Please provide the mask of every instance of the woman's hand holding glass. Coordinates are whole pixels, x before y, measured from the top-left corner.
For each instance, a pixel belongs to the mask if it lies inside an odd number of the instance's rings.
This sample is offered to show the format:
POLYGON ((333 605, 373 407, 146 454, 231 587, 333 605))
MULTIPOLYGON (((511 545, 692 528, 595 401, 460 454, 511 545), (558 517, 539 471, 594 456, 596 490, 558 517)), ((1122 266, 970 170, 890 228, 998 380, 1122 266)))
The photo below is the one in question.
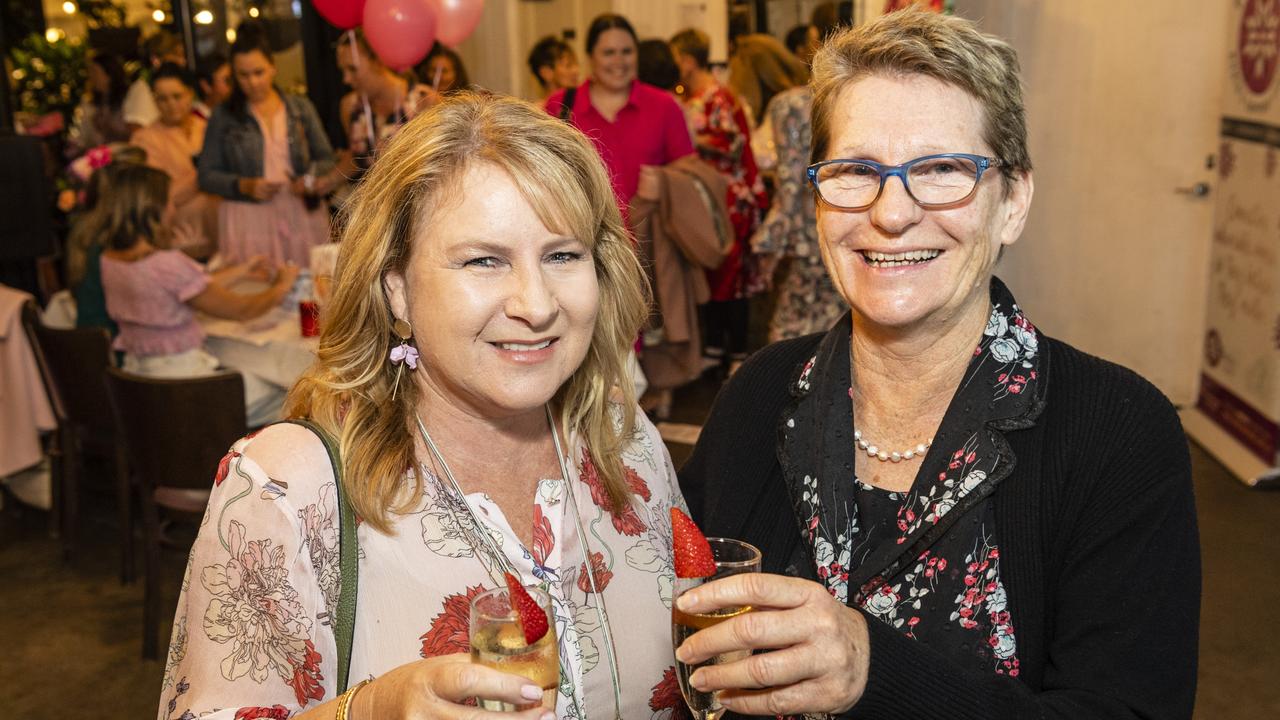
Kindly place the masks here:
POLYGON ((845 712, 861 698, 866 686, 869 664, 869 636, 864 616, 834 599, 822 586, 811 581, 770 574, 752 573, 721 578, 684 593, 676 601, 683 612, 708 613, 720 608, 751 606, 754 610, 695 633, 676 650, 677 659, 690 665, 726 653, 744 650, 766 650, 736 662, 700 668, 689 680, 701 691, 722 691, 719 696, 725 708, 746 715, 774 715, 845 712))
POLYGON ((472 662, 469 655, 460 653, 421 660, 402 665, 377 678, 354 695, 350 714, 351 718, 385 718, 389 720, 424 720, 464 718, 479 720, 486 718, 509 720, 537 720, 553 717, 552 713, 539 708, 513 713, 488 712, 463 703, 474 697, 482 697, 505 701, 513 705, 525 705, 542 700, 543 690, 522 677, 472 662))

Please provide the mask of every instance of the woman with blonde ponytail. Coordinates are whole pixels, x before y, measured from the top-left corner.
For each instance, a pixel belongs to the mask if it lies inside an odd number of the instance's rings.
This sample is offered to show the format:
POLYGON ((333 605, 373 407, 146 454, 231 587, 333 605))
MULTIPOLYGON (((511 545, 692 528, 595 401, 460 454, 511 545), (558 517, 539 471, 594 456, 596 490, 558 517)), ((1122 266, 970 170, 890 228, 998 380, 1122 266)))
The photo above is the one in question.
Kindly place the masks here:
POLYGON ((526 102, 464 91, 411 121, 391 140, 346 207, 340 254, 315 364, 290 392, 286 410, 322 432, 283 423, 237 443, 218 469, 205 526, 195 544, 177 616, 160 709, 221 718, 257 710, 305 718, 452 718, 473 696, 535 707, 510 717, 645 717, 678 698, 667 643, 673 574, 668 509, 684 505, 663 441, 637 408, 625 358, 648 312, 649 288, 616 206, 609 179, 589 139, 526 102), (560 658, 559 682, 548 687, 469 662, 467 617, 470 598, 502 584, 505 571, 549 593, 560 658), (339 572, 340 501, 355 510, 359 554, 357 579, 339 572), (358 580, 353 643, 346 659, 334 634, 341 584, 358 580), (335 469, 320 434, 333 440, 335 469))

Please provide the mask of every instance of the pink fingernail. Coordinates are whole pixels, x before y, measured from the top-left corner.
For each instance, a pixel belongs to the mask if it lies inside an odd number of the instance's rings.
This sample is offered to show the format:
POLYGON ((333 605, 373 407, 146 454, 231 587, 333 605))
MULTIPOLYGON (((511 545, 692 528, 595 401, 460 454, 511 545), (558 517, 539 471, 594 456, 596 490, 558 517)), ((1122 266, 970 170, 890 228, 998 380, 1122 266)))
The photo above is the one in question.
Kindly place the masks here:
POLYGON ((541 716, 539 720, 556 720, 554 713, 550 712, 546 712, 541 716))
POLYGON ((535 685, 529 684, 524 684, 521 689, 521 693, 522 697, 528 700, 537 700, 542 698, 543 693, 542 689, 535 685))

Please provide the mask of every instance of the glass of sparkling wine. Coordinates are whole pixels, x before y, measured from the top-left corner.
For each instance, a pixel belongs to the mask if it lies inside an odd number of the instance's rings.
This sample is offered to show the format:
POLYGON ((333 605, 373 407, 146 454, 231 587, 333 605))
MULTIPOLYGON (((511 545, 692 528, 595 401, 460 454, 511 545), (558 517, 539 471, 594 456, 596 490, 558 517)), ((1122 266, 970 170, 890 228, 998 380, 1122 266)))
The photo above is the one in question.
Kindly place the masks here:
POLYGON ((527 591, 547 614, 549 627, 547 633, 531 645, 526 644, 524 633, 517 621, 516 611, 511 605, 507 588, 501 588, 488 591, 477 596, 471 601, 469 626, 471 655, 472 661, 505 672, 521 676, 543 689, 543 700, 525 705, 515 705, 500 701, 478 698, 480 708, 491 711, 510 712, 538 708, 555 711, 559 680, 558 645, 549 594, 535 587, 526 587, 527 591))
MULTIPOLYGON (((716 573, 710 577, 690 579, 675 578, 675 598, 693 588, 712 580, 736 574, 760 571, 761 552, 752 545, 736 540, 712 537, 707 539, 716 562, 716 573)), ((735 662, 748 656, 751 651, 737 651, 722 654, 697 664, 691 665, 676 661, 676 674, 683 697, 696 720, 717 720, 724 711, 716 692, 699 692, 689 684, 689 677, 700 667, 735 662)), ((688 637, 701 630, 750 611, 751 606, 724 608, 705 614, 694 614, 682 612, 673 605, 672 621, 673 647, 679 647, 688 637)))

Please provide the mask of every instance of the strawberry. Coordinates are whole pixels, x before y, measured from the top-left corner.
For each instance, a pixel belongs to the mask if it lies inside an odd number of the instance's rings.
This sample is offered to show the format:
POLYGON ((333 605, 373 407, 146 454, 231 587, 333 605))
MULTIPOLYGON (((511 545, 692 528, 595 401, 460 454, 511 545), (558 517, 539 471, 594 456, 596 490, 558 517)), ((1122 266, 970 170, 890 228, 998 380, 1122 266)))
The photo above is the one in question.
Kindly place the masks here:
POLYGON ((545 612, 530 595, 517 577, 508 572, 505 576, 509 592, 510 602, 517 614, 517 622, 524 633, 526 644, 532 645, 544 636, 549 629, 547 616, 545 612))
POLYGON ((675 571, 678 578, 697 578, 708 577, 716 573, 716 568, 713 553, 707 540, 693 521, 678 508, 673 506, 670 510, 673 538, 675 571))

